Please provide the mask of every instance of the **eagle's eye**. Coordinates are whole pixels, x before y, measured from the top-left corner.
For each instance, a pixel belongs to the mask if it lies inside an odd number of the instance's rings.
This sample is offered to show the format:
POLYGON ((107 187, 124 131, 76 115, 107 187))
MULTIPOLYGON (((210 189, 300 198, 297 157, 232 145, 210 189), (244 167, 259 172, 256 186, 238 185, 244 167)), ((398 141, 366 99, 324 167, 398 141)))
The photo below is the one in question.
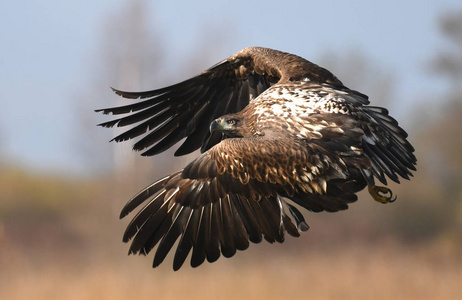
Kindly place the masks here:
POLYGON ((228 125, 229 125, 233 126, 237 124, 237 120, 233 119, 230 119, 226 121, 228 125))

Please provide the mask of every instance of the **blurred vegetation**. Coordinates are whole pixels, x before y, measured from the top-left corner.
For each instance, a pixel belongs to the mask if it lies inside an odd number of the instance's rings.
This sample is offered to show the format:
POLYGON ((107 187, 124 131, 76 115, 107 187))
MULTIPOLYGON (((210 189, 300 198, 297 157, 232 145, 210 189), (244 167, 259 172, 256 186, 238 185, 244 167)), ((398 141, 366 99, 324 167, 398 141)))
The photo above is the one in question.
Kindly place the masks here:
MULTIPOLYGON (((416 101, 407 121, 411 125, 407 128, 418 158, 418 171, 412 180, 390 186, 399 195, 395 204, 382 205, 372 201, 366 192, 348 211, 334 214, 305 214, 312 229, 298 239, 288 239, 283 245, 251 245, 250 249, 229 260, 222 258, 212 265, 206 264, 195 271, 187 266, 178 273, 171 272, 171 261, 166 261, 158 270, 150 270, 150 261, 153 258, 126 258, 127 245, 121 243, 121 237, 128 220, 118 221, 118 214, 124 203, 140 189, 157 178, 184 165, 188 158, 172 160, 171 152, 157 158, 137 158, 130 165, 111 165, 115 160, 137 155, 127 150, 124 154, 111 153, 111 149, 121 145, 96 147, 99 134, 93 124, 98 123, 90 117, 90 126, 84 125, 79 130, 90 137, 91 144, 82 150, 96 164, 104 162, 104 168, 114 171, 89 177, 70 177, 62 174, 42 174, 4 163, 0 167, 0 299, 123 299, 136 298, 170 298, 188 297, 188 299, 227 297, 229 298, 266 298, 266 299, 297 298, 309 296, 317 299, 454 299, 462 295, 462 11, 443 16, 439 27, 448 44, 430 63, 431 73, 447 83, 446 93, 435 95, 427 90, 428 100, 416 101)), ((328 61, 324 65, 332 69, 349 86, 369 94, 376 105, 389 105, 393 82, 387 72, 381 76, 369 76, 377 71, 363 55, 328 61), (357 73, 345 79, 349 71, 355 69, 357 73), (368 67, 352 68, 356 63, 368 67)), ((155 63, 127 62, 155 71, 155 63)), ((122 62, 126 48, 110 57, 122 62)), ((155 60, 161 61, 162 51, 156 53, 155 60)), ((82 118, 82 124, 89 124, 89 118, 82 118)), ((148 72, 142 68, 141 77, 148 72)), ((109 43, 105 49, 113 49, 109 43)), ((85 107, 90 111, 96 107, 85 107)), ((115 39, 119 44, 121 37, 115 39)))
POLYGON ((406 198, 406 203, 416 211, 409 216, 402 213, 397 223, 403 228, 401 235, 407 239, 416 240, 423 238, 438 239, 451 239, 461 247, 462 239, 462 140, 461 130, 462 123, 462 11, 456 11, 441 17, 439 27, 447 45, 447 50, 442 51, 434 57, 430 64, 430 70, 433 75, 445 79, 448 87, 442 95, 434 95, 430 90, 428 94, 431 98, 421 102, 421 108, 417 108, 411 137, 417 150, 418 166, 417 180, 412 180, 405 188, 401 187, 401 192, 406 198))

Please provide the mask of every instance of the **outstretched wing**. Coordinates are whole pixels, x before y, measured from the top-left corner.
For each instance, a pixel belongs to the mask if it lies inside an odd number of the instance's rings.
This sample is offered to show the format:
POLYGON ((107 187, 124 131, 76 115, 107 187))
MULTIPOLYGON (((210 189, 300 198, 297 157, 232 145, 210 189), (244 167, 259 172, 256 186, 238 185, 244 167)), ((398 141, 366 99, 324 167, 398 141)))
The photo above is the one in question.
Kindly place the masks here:
MULTIPOLYGON (((125 242, 132 240, 130 253, 147 253, 157 246, 153 267, 159 266, 178 239, 179 241, 174 258, 174 270, 179 269, 192 249, 191 263, 193 267, 198 266, 206 259, 210 262, 214 261, 222 254, 226 257, 233 256, 237 250, 244 250, 249 246, 249 242, 259 243, 263 237, 270 242, 284 242, 284 231, 293 236, 298 236, 297 226, 301 231, 309 229, 300 212, 293 206, 285 202, 280 196, 284 196, 312 211, 336 211, 346 209, 349 203, 357 199, 355 193, 364 187, 364 182, 347 181, 346 176, 350 167, 365 167, 368 163, 367 159, 363 160, 337 147, 338 153, 320 144, 293 139, 277 132, 265 132, 265 136, 249 138, 227 139, 216 145, 193 161, 183 170, 166 177, 148 187, 128 202, 122 211, 121 217, 125 216, 135 208, 147 202, 127 227, 124 237, 125 242), (286 207, 298 225, 295 226, 285 212, 286 207)), ((342 138, 337 131, 325 129, 324 136, 330 140, 342 138)), ((361 137, 352 131, 345 130, 346 134, 352 134, 348 138, 357 140, 361 137)), ((338 125, 345 126, 345 122, 338 125)))
POLYGON ((211 121, 225 114, 239 112, 253 99, 274 84, 279 82, 300 81, 323 82, 342 87, 342 83, 330 72, 298 56, 270 49, 258 47, 250 47, 242 50, 212 67, 199 75, 183 82, 161 89, 143 92, 128 92, 113 90, 118 94, 126 98, 141 99, 147 98, 147 100, 125 106, 96 110, 108 114, 119 114, 132 113, 127 116, 100 124, 105 127, 124 126, 142 122, 112 140, 123 141, 145 134, 134 146, 135 151, 150 148, 141 155, 154 155, 164 151, 186 137, 186 139, 174 155, 185 155, 201 147, 202 153, 219 142, 223 136, 217 133, 211 135, 208 130, 211 121))
POLYGON ((177 150, 174 155, 182 155, 187 154, 201 147, 203 152, 221 140, 221 134, 216 133, 212 137, 209 131, 209 126, 212 121, 222 115, 240 111, 254 98, 279 80, 275 72, 271 72, 262 66, 255 70, 252 56, 242 56, 232 57, 221 62, 195 77, 177 84, 161 89, 143 92, 126 92, 113 89, 117 94, 127 98, 138 99, 149 98, 137 103, 124 106, 97 110, 107 114, 111 113, 116 115, 130 113, 130 115, 100 124, 102 127, 125 126, 141 122, 113 139, 118 142, 134 138, 145 134, 134 146, 134 150, 143 150, 149 147, 142 155, 148 156, 163 152, 184 138, 188 137, 177 150))

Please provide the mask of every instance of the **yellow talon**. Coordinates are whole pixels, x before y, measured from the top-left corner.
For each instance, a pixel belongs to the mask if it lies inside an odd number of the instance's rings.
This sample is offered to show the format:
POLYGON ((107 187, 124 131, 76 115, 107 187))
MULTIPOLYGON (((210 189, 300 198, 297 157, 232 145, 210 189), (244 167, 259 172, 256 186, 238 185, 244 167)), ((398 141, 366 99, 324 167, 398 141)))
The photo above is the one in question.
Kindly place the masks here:
POLYGON ((397 197, 395 196, 393 199, 393 192, 389 188, 382 186, 374 186, 368 185, 368 190, 371 195, 373 199, 381 203, 391 203, 395 201, 397 197))

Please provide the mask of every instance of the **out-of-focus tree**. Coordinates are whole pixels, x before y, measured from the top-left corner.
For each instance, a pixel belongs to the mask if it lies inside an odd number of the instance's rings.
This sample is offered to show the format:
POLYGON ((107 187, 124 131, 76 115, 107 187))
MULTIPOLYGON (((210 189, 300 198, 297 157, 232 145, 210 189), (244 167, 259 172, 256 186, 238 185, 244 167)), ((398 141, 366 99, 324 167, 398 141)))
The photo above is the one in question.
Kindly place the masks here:
POLYGON ((89 68, 89 79, 83 93, 79 95, 77 120, 80 137, 78 141, 70 141, 76 145, 77 151, 85 165, 91 166, 96 170, 109 170, 124 172, 136 164, 134 157, 131 152, 131 142, 116 146, 107 142, 121 131, 117 128, 110 130, 99 128, 95 125, 109 118, 93 113, 94 109, 125 104, 123 100, 110 91, 110 86, 124 90, 139 90, 147 87, 154 82, 161 80, 162 65, 164 54, 163 43, 159 34, 149 28, 146 2, 142 0, 130 0, 123 6, 121 10, 112 14, 107 20, 102 28, 99 49, 99 53, 91 58, 92 62, 89 68))
POLYGON ((432 161, 434 165, 438 164, 440 172, 435 173, 436 180, 445 187, 443 189, 445 192, 443 203, 447 207, 450 214, 448 222, 449 230, 462 239, 462 188, 461 184, 462 180, 462 135, 460 129, 462 126, 462 9, 442 16, 440 20, 440 30, 448 42, 448 49, 437 56, 432 63, 435 72, 446 78, 450 86, 445 96, 447 100, 443 108, 443 117, 425 134, 423 140, 432 141, 428 150, 440 155, 434 154, 432 161))
MULTIPOLYGON (((124 90, 135 90, 145 89, 153 82, 158 81, 161 76, 163 56, 161 37, 155 32, 150 32, 148 23, 147 6, 144 0, 129 0, 123 9, 108 20, 105 30, 103 50, 107 66, 105 67, 106 76, 113 85, 119 89, 124 90)), ((115 173, 126 172, 134 168, 143 168, 146 164, 141 163, 137 160, 138 156, 132 155, 131 148, 132 142, 127 142, 116 146, 112 143, 113 163, 115 173)), ((108 106, 124 105, 128 103, 123 98, 112 95, 112 99, 108 99, 108 106)), ((126 128, 122 129, 115 127, 111 134, 115 136, 122 133, 126 128)))
POLYGON ((462 14, 462 10, 442 15, 439 26, 440 30, 447 42, 447 48, 440 50, 439 54, 431 61, 431 70, 437 74, 445 77, 451 85, 451 90, 449 91, 453 94, 462 94, 462 14))
POLYGON ((460 131, 462 126, 462 11, 443 15, 438 26, 447 42, 447 47, 431 60, 431 73, 446 80, 448 87, 446 93, 434 96, 430 90, 428 94, 432 95, 431 104, 423 103, 416 111, 419 115, 414 124, 416 140, 415 146, 418 154, 418 171, 414 180, 404 188, 400 187, 399 191, 408 201, 404 204, 398 219, 393 223, 397 233, 406 239, 417 240, 432 238, 441 238, 462 243, 462 144, 462 135, 460 131), (402 213, 407 211, 412 213, 402 213))

